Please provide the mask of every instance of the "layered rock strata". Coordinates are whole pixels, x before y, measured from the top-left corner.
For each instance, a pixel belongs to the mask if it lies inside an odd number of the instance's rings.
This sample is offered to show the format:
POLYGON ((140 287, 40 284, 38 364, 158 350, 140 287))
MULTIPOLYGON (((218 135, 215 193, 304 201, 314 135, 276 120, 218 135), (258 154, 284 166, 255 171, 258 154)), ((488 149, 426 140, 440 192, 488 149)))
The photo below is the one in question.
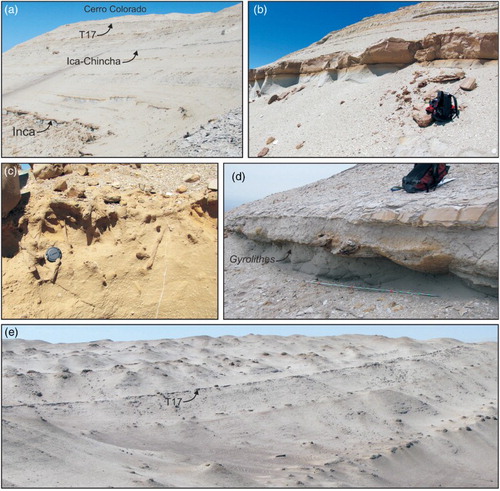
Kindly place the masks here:
POLYGON ((385 64, 406 66, 416 62, 428 62, 436 60, 498 60, 498 32, 479 33, 465 32, 451 32, 442 34, 431 33, 419 41, 409 41, 401 38, 389 37, 369 46, 359 54, 338 51, 302 61, 284 60, 261 68, 249 70, 249 81, 254 83, 265 80, 270 77, 285 76, 298 76, 328 71, 337 71, 360 65, 372 65, 385 64))
POLYGON ((272 63, 249 71, 249 82, 255 92, 251 97, 260 95, 270 91, 274 83, 288 86, 305 81, 312 75, 324 73, 334 80, 344 78, 347 72, 373 66, 378 72, 385 67, 393 71, 415 63, 422 64, 442 61, 461 66, 465 60, 479 60, 483 63, 489 60, 498 60, 498 4, 493 2, 422 2, 393 12, 372 16, 337 31, 333 31, 311 45, 281 58, 272 63))
POLYGON ((300 188, 276 194, 233 210, 226 215, 226 231, 240 234, 253 241, 280 247, 284 250, 297 246, 326 251, 332 256, 346 258, 386 258, 393 262, 416 271, 437 274, 451 273, 477 286, 498 289, 498 166, 494 164, 452 164, 450 174, 455 180, 429 193, 409 194, 403 191, 391 192, 390 188, 412 169, 413 164, 362 164, 334 176, 300 188))
MULTIPOLYGON (((119 16, 101 20, 90 20, 64 25, 15 46, 2 54, 2 150, 4 156, 19 157, 96 157, 101 156, 118 157, 186 156, 194 152, 184 146, 185 137, 212 123, 225 121, 241 104, 242 44, 241 5, 235 5, 219 11, 194 14, 155 14, 119 16), (105 32, 109 24, 115 26, 107 35, 81 39, 79 32, 105 32), (113 59, 119 64, 106 64, 113 59)), ((240 156, 242 144, 214 137, 212 130, 198 156, 240 156)), ((237 112, 232 119, 232 134, 241 135, 241 116, 237 112)))

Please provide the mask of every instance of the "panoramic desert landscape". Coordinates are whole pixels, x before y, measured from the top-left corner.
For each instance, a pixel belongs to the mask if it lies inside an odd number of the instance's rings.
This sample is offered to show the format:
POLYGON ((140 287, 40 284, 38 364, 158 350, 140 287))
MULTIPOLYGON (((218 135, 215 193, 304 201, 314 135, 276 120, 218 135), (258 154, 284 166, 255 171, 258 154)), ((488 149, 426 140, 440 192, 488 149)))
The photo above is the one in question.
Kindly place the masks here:
POLYGON ((498 416, 497 395, 498 346, 496 342, 466 343, 448 338, 419 341, 405 337, 346 335, 321 337, 248 335, 125 342, 103 340, 82 343, 52 344, 43 341, 9 340, 2 341, 2 487, 14 487, 424 487, 497 487, 498 466, 497 453, 498 416))
MULTIPOLYGON (((13 319, 162 318, 189 319, 217 318, 217 221, 218 209, 216 164, 34 164, 34 170, 23 176, 28 179, 20 201, 2 220, 2 317, 13 319), (62 257, 52 262, 47 259, 47 252, 53 247, 60 249, 62 257)), ((2 175, 6 170, 7 164, 2 164, 2 175)), ((2 197, 2 215, 4 211, 4 193, 2 197)))
MULTIPOLYGON (((224 214, 224 318, 229 319, 370 319, 374 318, 427 319, 498 319, 498 164, 451 164, 448 178, 453 180, 431 192, 414 194, 391 190, 413 168, 413 164, 359 164, 331 177, 245 204, 224 214), (346 288, 329 285, 343 284, 346 288), (413 294, 399 294, 406 290, 413 294)), ((307 164, 303 164, 305 180, 308 174, 307 164)))
MULTIPOLYGON (((249 142, 250 156, 281 157, 393 156, 398 157, 432 156, 491 157, 498 156, 498 2, 423 2, 386 14, 376 15, 327 35, 313 44, 264 66, 251 68, 249 72, 249 142), (460 114, 458 118, 446 124, 434 124, 424 110, 439 89, 457 96, 460 114)), ((290 1, 290 16, 301 14, 290 1)), ((263 42, 258 39, 250 39, 250 48, 263 42)))
MULTIPOLYGON (((149 157, 217 156, 240 157, 242 153, 242 17, 241 4, 212 13, 131 15, 64 25, 52 31, 17 45, 2 55, 2 156, 7 157, 62 157, 66 156, 149 157), (108 35, 82 40, 78 32, 90 30, 104 33, 110 23, 113 27, 108 35), (14 136, 14 129, 42 131, 50 124, 49 130, 33 136, 14 136), (111 60, 121 63, 104 65, 95 60, 111 60), (81 64, 72 64, 67 60, 79 60, 81 64)), ((57 2, 49 3, 42 8, 58 8, 57 2)))

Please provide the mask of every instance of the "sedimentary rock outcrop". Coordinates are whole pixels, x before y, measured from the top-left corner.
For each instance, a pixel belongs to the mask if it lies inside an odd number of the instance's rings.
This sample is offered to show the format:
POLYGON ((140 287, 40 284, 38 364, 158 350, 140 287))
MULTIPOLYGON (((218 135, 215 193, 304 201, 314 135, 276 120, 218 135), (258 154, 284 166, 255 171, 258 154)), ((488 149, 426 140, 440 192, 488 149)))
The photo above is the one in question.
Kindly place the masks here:
POLYGON ((344 52, 334 52, 302 61, 283 60, 268 66, 249 70, 249 82, 258 81, 270 77, 285 75, 300 76, 328 70, 338 70, 358 65, 367 65, 388 64, 405 66, 417 62, 425 62, 437 60, 498 60, 498 33, 490 32, 482 33, 460 32, 450 32, 452 33, 437 34, 433 33, 418 41, 413 41, 392 37, 381 40, 369 46, 359 54, 344 52))
POLYGON ((2 172, 2 217, 5 217, 19 202, 21 197, 18 170, 18 164, 2 164, 1 168, 2 172))
POLYGON ((465 32, 449 32, 440 34, 432 33, 425 37, 421 42, 421 48, 413 55, 417 61, 430 61, 438 59, 498 59, 498 32, 475 33, 465 32))
POLYGON ((269 150, 269 157, 345 157, 493 157, 498 155, 498 2, 452 2, 423 2, 383 14, 372 16, 337 31, 331 32, 318 41, 268 64, 251 70, 249 74, 249 154, 257 157, 271 131, 276 141, 269 150), (415 109, 431 99, 439 90, 448 92, 456 97, 461 115, 450 124, 432 125, 425 111, 415 109), (305 85, 305 90, 295 94, 292 89, 305 85), (461 83, 464 78, 475 79, 476 83, 461 83), (303 140, 307 142, 303 149, 300 145, 303 140), (274 96, 273 104, 266 104, 274 96), (360 132, 360 114, 363 122, 360 132))
POLYGON ((216 312, 216 298, 217 192, 207 187, 216 177, 216 166, 209 164, 150 164, 137 169, 136 164, 41 164, 33 169, 42 172, 36 180, 31 176, 26 187, 27 199, 2 221, 2 251, 3 311, 6 318, 66 318, 195 317, 202 318, 213 317, 216 312), (44 259, 50 247, 58 247, 62 253, 61 267, 44 259), (174 193, 179 183, 183 186, 181 194, 174 193), (169 288, 168 298, 161 293, 164 288, 169 288))
POLYGON ((311 74, 327 70, 340 70, 358 65, 376 65, 380 64, 407 65, 417 62, 427 62, 437 60, 498 60, 498 34, 494 20, 498 15, 498 5, 492 2, 423 2, 390 13, 373 16, 338 31, 334 31, 310 46, 290 54, 270 64, 249 71, 249 82, 254 82, 281 75, 296 76, 311 74))
POLYGON ((378 64, 382 63, 405 64, 409 64, 415 62, 415 54, 420 47, 422 43, 409 41, 399 38, 390 37, 379 42, 367 48, 361 55, 359 60, 359 64, 378 64))
POLYGON ((40 179, 50 179, 64 174, 65 168, 68 164, 33 164, 32 166, 33 170, 33 174, 35 178, 40 179))
POLYGON ((437 274, 452 273, 474 284, 497 289, 498 275, 498 168, 496 164, 452 164, 450 174, 455 180, 431 193, 409 194, 403 191, 391 192, 390 188, 412 169, 412 164, 360 164, 354 168, 334 176, 300 188, 276 194, 233 210, 226 215, 227 230, 241 234, 251 240, 262 243, 282 244, 287 248, 296 245, 322 249, 337 257, 372 258, 383 257, 413 270, 437 274))
MULTIPOLYGON (((235 5, 219 11, 194 14, 155 14, 118 16, 100 20, 84 19, 78 23, 66 24, 17 45, 3 53, 2 60, 2 124, 2 150, 4 156, 18 157, 111 156, 133 157, 189 156, 240 156, 242 149, 240 141, 228 142, 223 138, 214 138, 215 128, 197 145, 187 145, 185 134, 191 135, 215 120, 238 120, 236 133, 241 136, 241 94, 242 48, 242 5, 235 5), (89 41, 74 35, 80 31, 105 32, 110 22, 115 27, 106 35, 89 41), (22 137, 16 131, 31 129, 38 136, 22 137), (114 69, 107 66, 101 62, 110 62, 114 69)), ((50 5, 40 7, 45 15, 51 16, 50 5)))

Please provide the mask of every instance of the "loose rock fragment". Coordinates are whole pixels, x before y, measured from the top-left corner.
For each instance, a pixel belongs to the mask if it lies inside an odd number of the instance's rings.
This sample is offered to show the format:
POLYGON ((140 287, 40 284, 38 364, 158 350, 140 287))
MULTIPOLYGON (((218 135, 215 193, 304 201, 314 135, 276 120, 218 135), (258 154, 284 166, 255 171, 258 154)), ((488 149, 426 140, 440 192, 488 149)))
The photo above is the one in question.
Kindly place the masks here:
POLYGON ((183 181, 186 182, 191 183, 196 182, 200 180, 200 175, 198 174, 188 174, 183 177, 183 181))
POLYGON ((475 89, 477 87, 477 83, 475 78, 473 77, 466 77, 460 84, 460 88, 467 91, 471 91, 475 89))
POLYGON ((62 182, 56 183, 56 185, 54 187, 54 191, 60 192, 65 191, 68 187, 67 181, 65 180, 60 181, 62 182))

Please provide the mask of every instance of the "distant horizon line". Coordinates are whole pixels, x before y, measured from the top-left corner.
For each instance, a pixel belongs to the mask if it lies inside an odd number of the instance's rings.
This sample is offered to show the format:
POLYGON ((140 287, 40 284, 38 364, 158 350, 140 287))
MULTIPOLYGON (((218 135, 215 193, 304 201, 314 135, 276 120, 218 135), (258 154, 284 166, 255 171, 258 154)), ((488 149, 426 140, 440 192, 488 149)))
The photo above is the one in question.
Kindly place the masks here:
POLYGON ((207 335, 196 335, 181 337, 163 337, 152 339, 143 339, 115 340, 110 338, 90 339, 86 341, 58 342, 46 341, 42 339, 28 339, 19 337, 15 339, 11 339, 2 337, 2 342, 7 342, 12 343, 16 341, 23 341, 42 342, 48 344, 81 344, 103 342, 119 343, 134 342, 149 342, 169 340, 178 340, 207 338, 211 339, 232 338, 261 337, 293 338, 291 337, 310 338, 354 337, 373 338, 379 338, 399 340, 409 340, 417 342, 435 341, 440 340, 458 342, 464 344, 475 344, 494 343, 498 344, 498 338, 495 340, 471 341, 463 341, 457 338, 440 336, 423 339, 419 339, 408 336, 393 336, 377 334, 362 334, 350 333, 317 335, 291 334, 282 335, 278 334, 261 334, 249 333, 242 335, 224 334, 216 336, 207 335))

